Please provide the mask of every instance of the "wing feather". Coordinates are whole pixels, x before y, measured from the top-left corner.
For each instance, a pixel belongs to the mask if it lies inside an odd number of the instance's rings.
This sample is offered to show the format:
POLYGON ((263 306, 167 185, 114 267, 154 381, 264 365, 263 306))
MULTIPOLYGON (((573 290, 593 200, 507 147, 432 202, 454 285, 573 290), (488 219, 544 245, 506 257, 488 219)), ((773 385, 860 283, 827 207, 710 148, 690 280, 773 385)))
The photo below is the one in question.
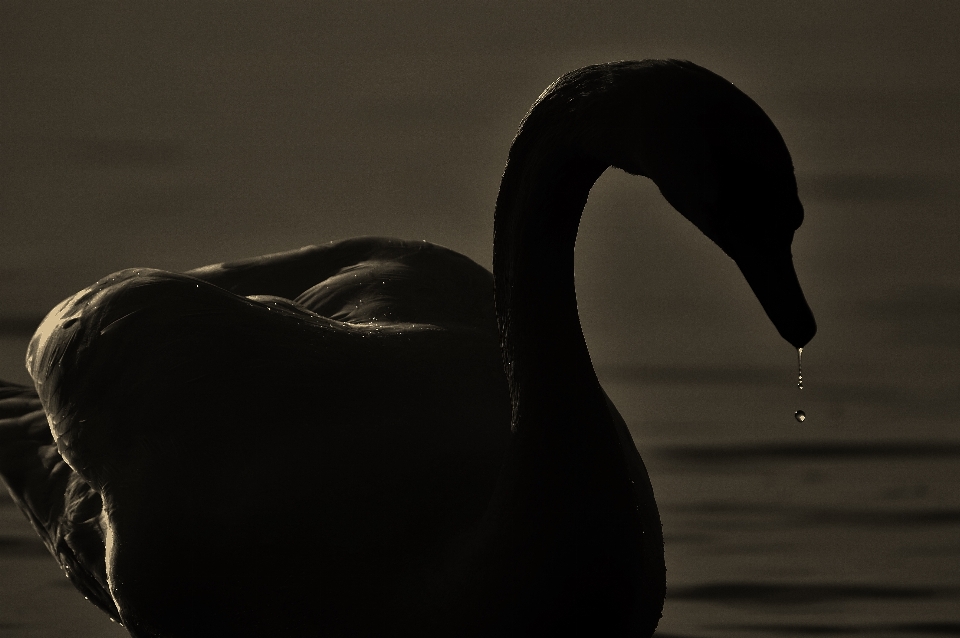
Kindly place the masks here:
POLYGON ((110 594, 106 575, 103 506, 100 494, 74 472, 62 458, 54 441, 38 395, 32 388, 0 380, 0 476, 11 496, 71 581, 84 596, 119 623, 120 615, 110 594))

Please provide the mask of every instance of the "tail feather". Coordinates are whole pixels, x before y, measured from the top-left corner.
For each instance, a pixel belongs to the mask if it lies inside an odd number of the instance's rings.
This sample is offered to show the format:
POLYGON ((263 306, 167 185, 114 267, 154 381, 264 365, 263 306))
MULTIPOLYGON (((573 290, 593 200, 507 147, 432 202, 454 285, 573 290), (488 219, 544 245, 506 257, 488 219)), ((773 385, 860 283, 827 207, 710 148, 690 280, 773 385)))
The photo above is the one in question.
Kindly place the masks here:
POLYGON ((63 460, 54 441, 39 398, 34 389, 0 380, 0 478, 14 500, 71 581, 83 595, 119 623, 120 615, 110 594, 106 574, 104 528, 102 521, 102 501, 100 494, 74 472, 63 460))

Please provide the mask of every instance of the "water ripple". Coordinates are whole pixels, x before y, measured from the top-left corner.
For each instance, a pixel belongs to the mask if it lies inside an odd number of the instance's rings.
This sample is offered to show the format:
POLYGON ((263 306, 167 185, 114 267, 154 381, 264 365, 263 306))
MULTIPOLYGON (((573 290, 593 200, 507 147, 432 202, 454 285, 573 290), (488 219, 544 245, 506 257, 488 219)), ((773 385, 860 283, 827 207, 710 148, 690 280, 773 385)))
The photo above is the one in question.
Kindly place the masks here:
MULTIPOLYGON (((790 525, 804 524, 813 525, 838 525, 848 527, 896 527, 950 525, 960 523, 960 509, 935 508, 906 510, 852 509, 844 509, 786 506, 773 503, 744 505, 728 503, 699 503, 689 505, 667 506, 666 510, 675 512, 704 514, 712 516, 719 515, 729 515, 743 518, 761 516, 783 519, 790 525)), ((754 524, 755 521, 744 520, 744 524, 754 524)))
MULTIPOLYGON (((858 625, 821 625, 794 624, 772 625, 768 624, 758 625, 718 625, 714 627, 726 630, 793 635, 857 634, 877 635, 881 633, 893 633, 956 636, 960 635, 960 622, 945 621, 943 622, 926 622, 858 625)), ((661 638, 665 638, 666 635, 655 634, 661 638)))
POLYGON ((38 538, 28 538, 16 536, 4 535, 0 535, 0 556, 4 557, 9 556, 41 556, 48 557, 49 554, 46 548, 38 538))
POLYGON ((926 599, 950 595, 955 592, 949 588, 885 586, 881 585, 848 585, 817 583, 803 584, 750 583, 721 582, 703 585, 668 587, 668 599, 702 601, 726 604, 771 605, 804 605, 862 599, 877 600, 900 599, 926 599))
POLYGON ((811 461, 903 459, 960 458, 960 442, 932 441, 883 441, 879 442, 815 442, 733 445, 682 445, 661 447, 653 450, 653 455, 664 460, 679 462, 703 464, 741 464, 745 462, 769 462, 785 460, 811 461))

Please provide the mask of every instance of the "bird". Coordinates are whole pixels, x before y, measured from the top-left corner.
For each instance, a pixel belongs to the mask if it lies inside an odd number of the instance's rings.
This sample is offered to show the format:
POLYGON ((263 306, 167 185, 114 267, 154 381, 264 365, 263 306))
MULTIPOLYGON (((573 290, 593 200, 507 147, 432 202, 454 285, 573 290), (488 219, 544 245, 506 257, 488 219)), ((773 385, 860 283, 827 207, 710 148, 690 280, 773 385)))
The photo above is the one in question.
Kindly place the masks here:
POLYGON ((599 383, 580 324, 574 282, 574 248, 580 218, 592 185, 610 166, 652 180, 673 207, 734 260, 781 337, 798 349, 809 343, 817 328, 795 272, 790 244, 804 217, 791 158, 777 127, 755 102, 725 79, 687 60, 643 60, 595 64, 565 74, 544 90, 523 119, 509 152, 495 207, 492 274, 461 254, 424 242, 365 237, 177 273, 135 267, 106 277, 53 308, 31 340, 25 361, 36 387, 0 383, 0 477, 75 586, 133 636, 651 636, 661 618, 666 588, 663 536, 651 481, 625 422, 599 383))

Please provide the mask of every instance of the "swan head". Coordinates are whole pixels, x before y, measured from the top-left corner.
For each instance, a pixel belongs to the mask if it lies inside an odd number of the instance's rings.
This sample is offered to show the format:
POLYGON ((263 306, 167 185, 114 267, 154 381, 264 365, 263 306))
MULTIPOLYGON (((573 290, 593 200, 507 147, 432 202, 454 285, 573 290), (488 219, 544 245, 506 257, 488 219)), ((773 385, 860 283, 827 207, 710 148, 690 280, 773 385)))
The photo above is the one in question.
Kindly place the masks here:
POLYGON ((804 216, 790 155, 776 126, 755 102, 725 79, 688 61, 656 60, 640 62, 623 62, 584 68, 560 79, 539 100, 572 105, 589 115, 579 120, 590 124, 575 132, 587 155, 633 174, 647 176, 654 181, 667 201, 736 262, 780 335, 795 347, 803 347, 816 333, 816 323, 800 287, 793 264, 791 244, 804 216))

